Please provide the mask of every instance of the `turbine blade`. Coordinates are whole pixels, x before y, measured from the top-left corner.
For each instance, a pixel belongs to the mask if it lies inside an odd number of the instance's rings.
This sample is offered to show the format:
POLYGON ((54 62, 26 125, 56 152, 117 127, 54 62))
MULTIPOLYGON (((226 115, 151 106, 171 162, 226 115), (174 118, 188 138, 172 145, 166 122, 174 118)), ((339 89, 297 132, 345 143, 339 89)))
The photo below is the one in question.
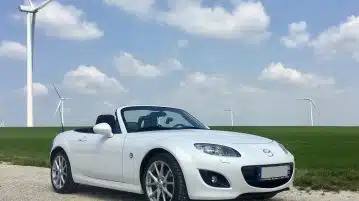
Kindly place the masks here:
POLYGON ((61 102, 60 100, 55 111, 54 116, 55 116, 58 111, 59 111, 61 103, 61 102))
POLYGON ((314 107, 316 107, 315 103, 311 100, 309 100, 313 106, 314 107))
POLYGON ((316 110, 318 114, 320 113, 318 108, 317 107, 314 102, 312 102, 313 106, 316 110))
POLYGON ((34 8, 33 3, 32 4, 31 0, 27 0, 28 3, 31 8, 34 8))
POLYGON ((34 9, 37 11, 43 8, 53 0, 48 0, 44 2, 34 9))
POLYGON ((312 99, 308 99, 308 101, 312 104, 315 109, 316 107, 316 106, 313 100, 312 99))
POLYGON ((58 90, 54 84, 53 85, 53 86, 59 98, 61 99, 61 97, 58 90))

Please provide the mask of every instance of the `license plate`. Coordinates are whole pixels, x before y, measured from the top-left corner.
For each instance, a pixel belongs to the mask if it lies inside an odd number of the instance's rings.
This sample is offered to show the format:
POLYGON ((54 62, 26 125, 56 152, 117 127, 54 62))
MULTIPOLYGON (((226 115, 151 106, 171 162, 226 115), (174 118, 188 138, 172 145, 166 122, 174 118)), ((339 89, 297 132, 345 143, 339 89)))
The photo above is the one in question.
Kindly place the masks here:
POLYGON ((289 166, 274 166, 272 167, 262 167, 260 173, 260 179, 263 180, 269 180, 285 178, 289 176, 289 166))

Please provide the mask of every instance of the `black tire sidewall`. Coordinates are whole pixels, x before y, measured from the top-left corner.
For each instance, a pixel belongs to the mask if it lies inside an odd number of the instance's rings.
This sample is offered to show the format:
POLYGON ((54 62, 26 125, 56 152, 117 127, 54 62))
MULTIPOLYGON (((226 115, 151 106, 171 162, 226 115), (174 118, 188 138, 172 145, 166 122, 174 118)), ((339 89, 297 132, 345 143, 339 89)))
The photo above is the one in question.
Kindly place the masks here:
POLYGON ((166 153, 160 153, 151 158, 147 164, 141 177, 141 183, 143 191, 147 201, 150 201, 147 194, 145 180, 146 182, 146 174, 151 164, 156 161, 162 161, 166 163, 168 165, 172 172, 174 176, 174 181, 175 185, 173 198, 172 201, 187 201, 188 199, 187 189, 182 171, 178 163, 175 158, 171 155, 166 153))

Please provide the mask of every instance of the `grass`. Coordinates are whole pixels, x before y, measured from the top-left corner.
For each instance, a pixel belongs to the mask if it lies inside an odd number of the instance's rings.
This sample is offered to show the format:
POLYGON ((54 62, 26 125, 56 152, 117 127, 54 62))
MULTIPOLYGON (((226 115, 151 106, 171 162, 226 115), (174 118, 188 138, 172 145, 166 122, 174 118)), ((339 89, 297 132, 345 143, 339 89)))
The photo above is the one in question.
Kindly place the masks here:
MULTIPOLYGON (((221 130, 231 130, 239 132, 244 132, 256 134, 276 140, 283 144, 295 155, 297 168, 295 182, 295 186, 305 189, 309 188, 315 190, 319 189, 333 191, 346 190, 359 191, 359 127, 232 127, 212 127, 212 129, 221 130)), ((0 128, 0 160, 10 162, 14 164, 48 167, 48 157, 51 146, 52 139, 61 130, 58 128, 0 128)))
POLYGON ((13 163, 13 164, 26 165, 38 166, 43 167, 48 167, 49 163, 48 162, 49 152, 51 148, 53 137, 61 130, 58 128, 38 128, 0 128, 0 160, 13 163))
MULTIPOLYGON (((296 173, 295 185, 304 188, 332 190, 351 190, 355 191, 359 190, 359 159, 358 155, 359 151, 359 127, 237 127, 231 130, 252 133, 253 133, 273 139, 278 141, 287 147, 295 156, 297 172, 296 173)), ((230 130, 228 127, 215 127, 212 129, 230 130)))

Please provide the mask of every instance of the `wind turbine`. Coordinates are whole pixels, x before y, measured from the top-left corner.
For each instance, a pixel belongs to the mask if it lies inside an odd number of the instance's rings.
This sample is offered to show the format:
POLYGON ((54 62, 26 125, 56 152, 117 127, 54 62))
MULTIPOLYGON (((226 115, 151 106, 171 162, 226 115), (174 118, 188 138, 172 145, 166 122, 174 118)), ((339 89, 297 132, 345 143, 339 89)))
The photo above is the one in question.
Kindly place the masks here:
POLYGON ((4 127, 5 125, 4 121, 0 121, 0 127, 4 127))
POLYGON ((225 109, 227 110, 223 110, 229 112, 230 113, 231 125, 234 126, 234 117, 233 110, 231 109, 225 109))
POLYGON ((20 12, 24 12, 26 13, 27 23, 27 127, 33 127, 33 83, 32 79, 33 67, 33 53, 34 31, 36 14, 39 10, 43 8, 53 0, 47 0, 37 6, 34 5, 31 0, 27 0, 28 4, 26 5, 21 5, 19 6, 19 10, 20 12))
POLYGON ((64 124, 64 102, 65 100, 69 100, 72 98, 65 98, 61 97, 61 96, 55 85, 53 85, 54 89, 56 92, 59 98, 59 101, 56 109, 54 115, 55 116, 57 112, 60 112, 61 124, 63 130, 64 124))
POLYGON ((313 107, 317 109, 314 102, 311 98, 301 98, 296 100, 301 100, 308 101, 310 108, 310 115, 311 125, 314 126, 313 111, 313 107))

